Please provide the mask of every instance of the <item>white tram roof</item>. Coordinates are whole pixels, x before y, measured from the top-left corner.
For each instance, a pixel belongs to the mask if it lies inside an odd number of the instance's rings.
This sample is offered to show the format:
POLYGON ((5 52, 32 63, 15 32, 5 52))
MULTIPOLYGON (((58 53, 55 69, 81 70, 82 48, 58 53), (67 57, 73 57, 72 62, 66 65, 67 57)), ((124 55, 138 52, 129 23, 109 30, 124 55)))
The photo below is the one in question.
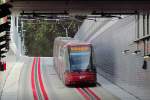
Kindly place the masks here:
POLYGON ((56 41, 61 42, 63 42, 61 43, 65 45, 63 46, 74 45, 88 45, 92 44, 84 41, 82 41, 69 37, 58 37, 57 36, 56 41))

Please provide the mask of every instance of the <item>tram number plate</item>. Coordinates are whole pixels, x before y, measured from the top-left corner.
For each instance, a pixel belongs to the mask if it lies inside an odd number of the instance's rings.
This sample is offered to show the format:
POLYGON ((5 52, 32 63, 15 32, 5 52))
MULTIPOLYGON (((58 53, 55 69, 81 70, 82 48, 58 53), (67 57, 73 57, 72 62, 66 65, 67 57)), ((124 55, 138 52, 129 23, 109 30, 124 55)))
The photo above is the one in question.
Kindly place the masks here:
POLYGON ((80 79, 84 79, 86 77, 84 76, 80 76, 80 79))

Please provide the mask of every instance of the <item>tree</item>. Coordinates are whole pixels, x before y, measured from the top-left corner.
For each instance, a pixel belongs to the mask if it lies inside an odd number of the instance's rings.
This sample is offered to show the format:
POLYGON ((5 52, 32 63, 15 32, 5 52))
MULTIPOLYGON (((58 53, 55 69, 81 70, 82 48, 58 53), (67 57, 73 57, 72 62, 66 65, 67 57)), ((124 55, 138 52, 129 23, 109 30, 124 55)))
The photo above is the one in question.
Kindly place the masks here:
POLYGON ((28 20, 30 21, 24 21, 24 25, 23 29, 27 30, 24 33, 24 37, 26 50, 25 54, 31 56, 52 56, 53 48, 53 44, 55 37, 60 36, 66 36, 65 30, 64 27, 67 28, 68 28, 68 36, 69 36, 73 37, 76 32, 77 32, 79 24, 80 25, 81 25, 81 21, 80 23, 73 20, 68 20, 60 22, 54 21, 37 20, 32 20, 34 21, 28 20))

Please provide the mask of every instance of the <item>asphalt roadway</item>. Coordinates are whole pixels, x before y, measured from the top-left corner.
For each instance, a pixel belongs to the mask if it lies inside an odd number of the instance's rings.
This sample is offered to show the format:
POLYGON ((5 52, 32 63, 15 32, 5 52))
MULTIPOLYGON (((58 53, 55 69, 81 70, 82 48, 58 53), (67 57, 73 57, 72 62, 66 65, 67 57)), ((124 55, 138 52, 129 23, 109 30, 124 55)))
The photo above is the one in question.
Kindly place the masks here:
POLYGON ((3 89, 3 94, 2 92, 1 100, 47 100, 120 100, 119 98, 109 91, 105 89, 101 86, 97 85, 96 87, 78 88, 72 87, 66 87, 60 79, 59 79, 57 74, 54 69, 53 64, 53 59, 50 57, 22 57, 17 64, 14 65, 12 70, 10 74, 7 79, 3 89))

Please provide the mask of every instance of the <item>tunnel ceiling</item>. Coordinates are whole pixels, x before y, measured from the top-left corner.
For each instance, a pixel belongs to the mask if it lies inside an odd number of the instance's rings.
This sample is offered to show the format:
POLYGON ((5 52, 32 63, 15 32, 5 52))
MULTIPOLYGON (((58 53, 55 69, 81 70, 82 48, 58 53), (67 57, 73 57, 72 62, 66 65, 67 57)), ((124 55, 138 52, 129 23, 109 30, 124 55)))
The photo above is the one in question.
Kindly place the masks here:
POLYGON ((13 4, 13 10, 22 11, 30 11, 28 12, 34 11, 55 13, 56 12, 61 13, 65 11, 69 12, 70 13, 82 13, 80 14, 87 13, 100 13, 104 12, 115 13, 125 13, 142 12, 149 12, 150 10, 150 0, 12 0, 13 4))

